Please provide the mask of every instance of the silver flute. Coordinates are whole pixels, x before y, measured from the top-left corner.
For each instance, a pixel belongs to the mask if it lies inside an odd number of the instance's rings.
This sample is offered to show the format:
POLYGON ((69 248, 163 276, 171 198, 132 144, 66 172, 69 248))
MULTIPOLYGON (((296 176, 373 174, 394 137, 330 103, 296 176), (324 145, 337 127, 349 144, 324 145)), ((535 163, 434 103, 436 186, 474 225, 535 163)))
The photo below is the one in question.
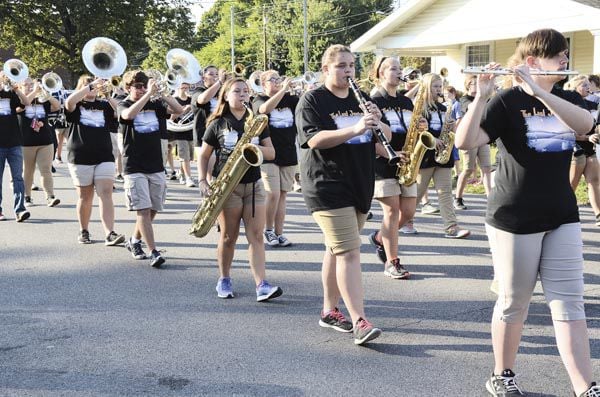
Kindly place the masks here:
MULTIPOLYGON (((514 70, 505 68, 495 69, 487 69, 483 67, 468 67, 460 70, 465 74, 480 74, 503 75, 514 75, 514 70)), ((576 71, 567 70, 551 71, 532 69, 529 71, 530 75, 540 75, 544 76, 557 75, 562 76, 579 75, 580 73, 576 71)))

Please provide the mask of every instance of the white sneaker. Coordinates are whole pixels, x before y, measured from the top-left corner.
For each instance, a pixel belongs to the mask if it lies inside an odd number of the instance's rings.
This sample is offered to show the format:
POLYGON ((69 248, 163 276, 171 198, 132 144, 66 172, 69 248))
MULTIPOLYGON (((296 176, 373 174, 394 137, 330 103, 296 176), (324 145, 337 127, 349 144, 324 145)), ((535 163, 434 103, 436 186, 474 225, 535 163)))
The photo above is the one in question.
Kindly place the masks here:
POLYGON ((188 178, 186 181, 186 186, 192 188, 192 187, 196 187, 197 186, 193 180, 194 179, 188 178))
POLYGON ((291 241, 287 239, 287 237, 282 234, 278 236, 278 238, 279 246, 286 247, 291 245, 292 243, 291 241))
POLYGON ((414 227, 414 223, 411 221, 410 221, 400 228, 400 232, 404 234, 417 234, 418 232, 416 228, 414 227))
POLYGON ((280 245, 278 237, 273 230, 268 229, 264 231, 264 235, 266 242, 269 246, 276 246, 280 245))

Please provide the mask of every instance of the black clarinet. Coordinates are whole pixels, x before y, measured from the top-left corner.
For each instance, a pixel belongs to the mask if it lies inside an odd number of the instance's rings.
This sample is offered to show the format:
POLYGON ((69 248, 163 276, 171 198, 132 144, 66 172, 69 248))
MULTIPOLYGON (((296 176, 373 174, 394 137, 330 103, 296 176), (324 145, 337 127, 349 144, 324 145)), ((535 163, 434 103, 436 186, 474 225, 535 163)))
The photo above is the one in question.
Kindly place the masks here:
MULTIPOLYGON (((379 127, 373 127, 372 130, 380 144, 384 147, 388 157, 388 164, 392 165, 396 165, 399 163, 400 159, 394 150, 382 131, 379 127)), ((367 114, 368 110, 366 106, 366 102, 354 80, 350 77, 348 77, 348 81, 353 92, 356 98, 364 112, 367 114)))

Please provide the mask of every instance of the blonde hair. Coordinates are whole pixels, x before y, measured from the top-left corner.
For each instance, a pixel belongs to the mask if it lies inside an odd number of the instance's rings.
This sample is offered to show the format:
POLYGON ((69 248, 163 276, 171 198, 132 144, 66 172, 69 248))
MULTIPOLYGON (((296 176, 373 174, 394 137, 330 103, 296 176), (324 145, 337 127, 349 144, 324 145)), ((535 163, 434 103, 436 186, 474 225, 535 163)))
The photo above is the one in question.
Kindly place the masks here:
POLYGON ((438 74, 432 73, 428 73, 422 76, 421 84, 423 91, 423 98, 425 106, 423 107, 425 116, 430 108, 437 108, 438 98, 432 94, 432 86, 435 81, 439 81, 442 82, 442 78, 438 74))
POLYGON ((75 90, 79 90, 85 86, 86 85, 90 84, 93 80, 92 76, 91 76, 87 74, 84 74, 79 77, 75 90))
POLYGON ((322 56, 321 62, 322 66, 331 63, 334 59, 337 54, 342 53, 349 53, 354 57, 350 48, 341 44, 334 44, 326 49, 322 56))
POLYGON ((564 88, 565 90, 576 91, 577 88, 586 81, 589 81, 587 76, 585 75, 579 75, 565 83, 564 88))
POLYGON ((260 75, 260 83, 263 87, 269 79, 272 78, 273 75, 279 75, 277 71, 271 69, 263 72, 260 75))

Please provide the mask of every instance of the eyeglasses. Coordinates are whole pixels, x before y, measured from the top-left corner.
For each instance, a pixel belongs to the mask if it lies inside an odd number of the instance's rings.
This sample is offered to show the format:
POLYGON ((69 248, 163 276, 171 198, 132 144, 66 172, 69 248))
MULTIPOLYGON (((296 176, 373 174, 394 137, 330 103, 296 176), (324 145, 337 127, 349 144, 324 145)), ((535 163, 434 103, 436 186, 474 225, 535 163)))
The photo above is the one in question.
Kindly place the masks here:
POLYGON ((276 84, 281 82, 282 80, 281 78, 273 77, 267 80, 268 81, 272 83, 275 83, 276 84))
POLYGON ((145 83, 134 83, 130 86, 136 89, 140 89, 144 88, 145 89, 147 88, 147 84, 145 83))

